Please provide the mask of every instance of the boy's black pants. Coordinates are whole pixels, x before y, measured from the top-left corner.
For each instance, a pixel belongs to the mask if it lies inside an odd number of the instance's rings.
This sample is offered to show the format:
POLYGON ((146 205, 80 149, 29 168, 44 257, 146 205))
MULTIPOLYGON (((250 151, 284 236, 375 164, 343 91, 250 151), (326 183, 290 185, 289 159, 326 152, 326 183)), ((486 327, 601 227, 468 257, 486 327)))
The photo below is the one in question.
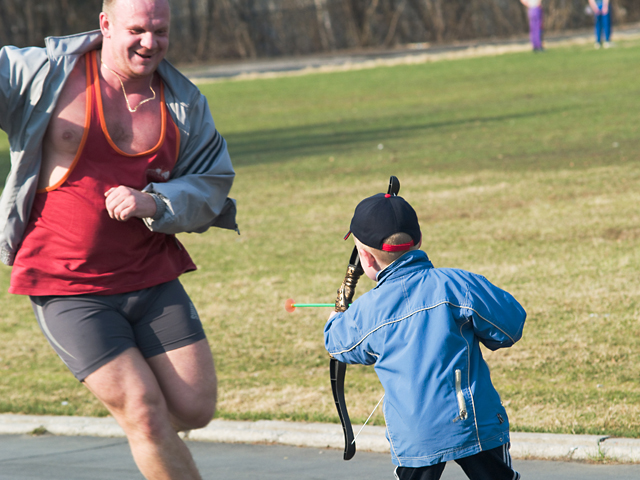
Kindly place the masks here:
MULTIPOLYGON (((521 478, 519 473, 512 469, 511 458, 509 451, 509 444, 508 444, 470 456, 455 460, 462 468, 470 480, 518 480, 521 478)), ((395 471, 395 476, 397 480, 439 480, 444 470, 446 463, 440 463, 434 465, 423 467, 414 468, 406 467, 397 467, 395 471)))

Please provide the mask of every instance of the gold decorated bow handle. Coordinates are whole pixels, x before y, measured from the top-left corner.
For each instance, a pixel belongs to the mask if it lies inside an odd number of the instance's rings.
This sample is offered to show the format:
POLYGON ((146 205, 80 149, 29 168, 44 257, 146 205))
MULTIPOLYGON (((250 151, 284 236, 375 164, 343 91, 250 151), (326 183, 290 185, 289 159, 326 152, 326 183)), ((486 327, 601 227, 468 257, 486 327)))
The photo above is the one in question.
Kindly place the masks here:
POLYGON ((355 292, 357 282, 364 272, 362 268, 356 246, 354 247, 344 279, 337 291, 337 297, 335 303, 335 312, 343 312, 347 310, 352 302, 355 292))

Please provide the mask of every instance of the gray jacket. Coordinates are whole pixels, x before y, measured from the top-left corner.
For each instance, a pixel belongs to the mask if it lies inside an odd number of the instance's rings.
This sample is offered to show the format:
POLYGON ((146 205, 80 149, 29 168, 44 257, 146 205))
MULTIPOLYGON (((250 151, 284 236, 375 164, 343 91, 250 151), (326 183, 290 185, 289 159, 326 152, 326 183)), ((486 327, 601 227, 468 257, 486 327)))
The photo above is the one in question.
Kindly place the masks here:
MULTIPOLYGON (((0 201, 0 260, 7 265, 12 265, 25 231, 36 192, 42 157, 42 141, 56 104, 67 78, 82 55, 101 46, 102 38, 100 30, 64 37, 48 37, 45 41, 46 48, 32 47, 21 49, 9 46, 0 49, 0 128, 7 132, 11 150, 11 167, 0 201)), ((153 194, 159 207, 156 217, 143 219, 151 231, 171 234, 185 232, 202 233, 212 226, 235 229, 235 202, 227 197, 235 175, 225 141, 216 129, 206 99, 194 85, 165 59, 157 69, 165 84, 165 101, 180 132, 180 149, 177 162, 168 181, 164 183, 150 183, 143 190, 153 194)))

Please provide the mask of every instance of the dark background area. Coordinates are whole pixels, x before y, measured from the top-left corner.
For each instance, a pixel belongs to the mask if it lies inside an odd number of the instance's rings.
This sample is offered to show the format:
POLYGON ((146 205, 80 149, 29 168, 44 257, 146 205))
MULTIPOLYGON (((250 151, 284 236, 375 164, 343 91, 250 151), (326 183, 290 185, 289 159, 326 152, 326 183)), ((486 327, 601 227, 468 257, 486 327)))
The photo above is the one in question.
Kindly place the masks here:
MULTIPOLYGON (((169 59, 177 63, 199 63, 227 59, 258 58, 326 52, 349 49, 372 48, 386 48, 413 43, 440 43, 481 39, 502 39, 528 34, 527 12, 518 0, 172 0, 172 35, 169 59)), ((101 0, 0 0, 0 45, 43 45, 43 38, 52 35, 64 35, 98 28, 98 15, 101 9, 101 0)), ((587 13, 588 0, 543 0, 546 33, 586 28, 592 25, 593 17, 587 13)), ((640 22, 640 2, 636 0, 612 0, 613 25, 640 22)))

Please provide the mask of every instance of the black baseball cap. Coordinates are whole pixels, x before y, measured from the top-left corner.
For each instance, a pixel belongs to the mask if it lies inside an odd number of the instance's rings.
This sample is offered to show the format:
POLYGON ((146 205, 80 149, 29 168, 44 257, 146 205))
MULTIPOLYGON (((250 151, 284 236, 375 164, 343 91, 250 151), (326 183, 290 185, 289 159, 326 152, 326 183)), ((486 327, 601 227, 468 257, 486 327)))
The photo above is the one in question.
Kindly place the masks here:
POLYGON ((421 242, 421 231, 415 210, 401 197, 395 195, 380 193, 365 199, 359 203, 355 210, 350 226, 350 232, 343 238, 347 239, 351 233, 363 244, 375 249, 391 252, 406 251, 421 242), (404 233, 410 236, 413 241, 400 245, 387 245, 383 241, 395 233, 404 233))

